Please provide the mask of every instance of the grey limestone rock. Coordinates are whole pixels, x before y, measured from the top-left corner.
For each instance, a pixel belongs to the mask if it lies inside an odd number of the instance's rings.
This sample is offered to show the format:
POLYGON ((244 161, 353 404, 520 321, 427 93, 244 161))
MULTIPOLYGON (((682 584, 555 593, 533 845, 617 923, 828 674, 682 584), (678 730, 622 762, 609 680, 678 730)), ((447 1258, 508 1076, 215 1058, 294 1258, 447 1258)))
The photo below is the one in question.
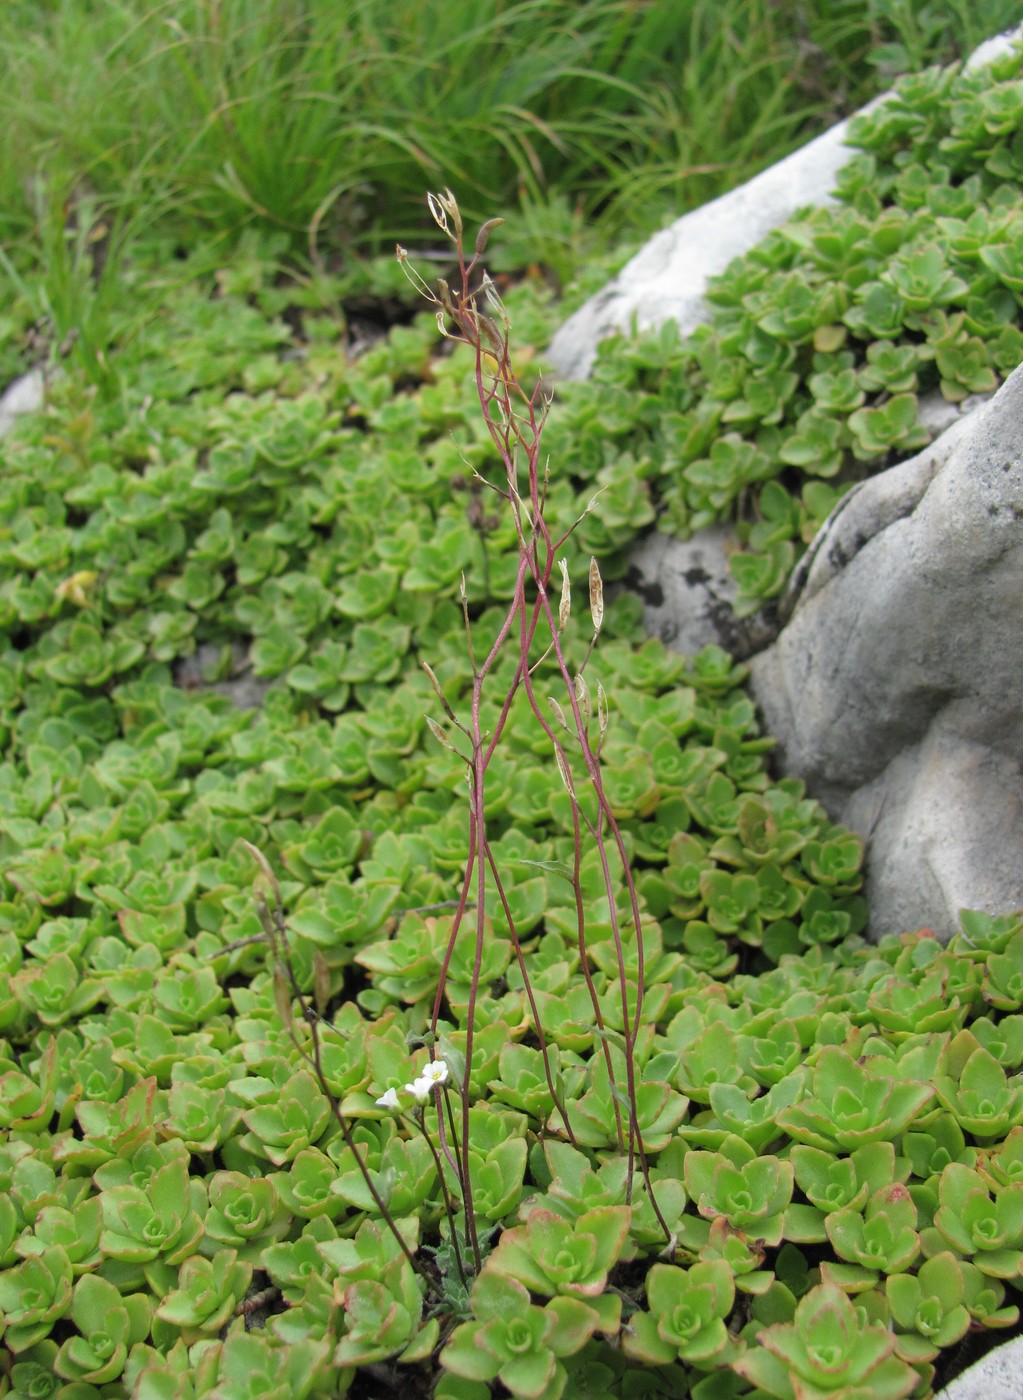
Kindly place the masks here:
POLYGON ((37 411, 43 405, 45 394, 45 378, 42 369, 33 369, 11 383, 0 397, 0 437, 5 436, 10 430, 19 415, 37 411))
POLYGON ((240 709, 260 709, 271 684, 270 680, 250 674, 246 647, 238 643, 231 643, 230 675, 227 679, 214 680, 210 679, 222 666, 224 660, 219 647, 209 643, 201 643, 192 655, 178 659, 172 668, 175 684, 186 690, 210 690, 229 699, 240 709))
POLYGON ((689 540, 678 540, 654 530, 638 541, 630 552, 630 566, 623 583, 643 601, 645 629, 672 649, 692 656, 708 643, 721 646, 742 660, 773 639, 774 632, 759 614, 748 618, 737 618, 732 608, 739 589, 728 571, 728 557, 737 547, 729 527, 714 526, 700 531, 689 540))
POLYGON ((861 484, 840 503, 817 537, 802 573, 791 616, 775 643, 753 660, 753 686, 769 731, 779 739, 781 767, 804 780, 835 816, 872 839, 867 888, 873 933, 929 926, 942 937, 952 933, 961 907, 1000 912, 1023 906, 1023 424, 1023 367, 982 407, 917 457, 861 484))
POLYGON ((723 272, 730 262, 803 207, 830 201, 827 193, 839 169, 853 154, 844 141, 847 125, 844 121, 737 189, 685 215, 654 236, 606 288, 594 296, 563 324, 553 339, 547 358, 559 377, 573 379, 586 378, 595 358, 598 341, 617 330, 628 330, 634 320, 641 330, 674 319, 686 334, 708 317, 703 297, 708 278, 723 272))
POLYGON ((1023 1389, 1023 1339, 1018 1337, 993 1350, 937 1393, 934 1400, 1020 1400, 1023 1389))

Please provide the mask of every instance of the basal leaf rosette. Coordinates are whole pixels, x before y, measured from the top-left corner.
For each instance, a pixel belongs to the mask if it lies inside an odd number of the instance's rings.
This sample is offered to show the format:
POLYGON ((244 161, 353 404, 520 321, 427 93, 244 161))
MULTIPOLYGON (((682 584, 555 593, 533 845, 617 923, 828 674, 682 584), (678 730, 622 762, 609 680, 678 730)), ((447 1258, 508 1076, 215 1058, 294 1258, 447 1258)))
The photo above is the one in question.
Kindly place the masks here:
MULTIPOLYGON (((774 1271, 763 1268, 766 1251, 760 1240, 751 1243, 744 1232, 732 1228, 724 1217, 718 1217, 711 1222, 704 1241, 698 1243, 700 1261, 723 1260, 732 1272, 736 1288, 744 1293, 758 1295, 768 1292, 775 1279, 774 1271)), ((676 1231, 681 1241, 688 1245, 681 1231, 676 1231)), ((705 1222, 693 1222, 701 1225, 705 1222)))
POLYGON ((229 1321, 236 1308, 244 1297, 252 1276, 252 1264, 238 1259, 235 1249, 218 1249, 210 1260, 195 1254, 184 1261, 179 1272, 178 1287, 169 1291, 157 1308, 156 1317, 180 1329, 186 1343, 191 1344, 203 1338, 215 1336, 229 1321))
POLYGON ((875 1282, 879 1273, 891 1275, 900 1273, 909 1268, 920 1251, 920 1238, 917 1232, 917 1210, 906 1186, 896 1183, 874 1193, 867 1202, 864 1212, 850 1208, 834 1211, 824 1219, 827 1234, 839 1258, 870 1273, 870 1281, 875 1282))
POLYGON ((18 1353, 28 1349, 48 1335, 55 1321, 65 1315, 72 1302, 72 1267, 65 1250, 58 1246, 53 1246, 0 1273, 0 1316, 6 1324, 4 1343, 11 1351, 18 1353))
MULTIPOLYGON (((94 1196, 87 1196, 69 1210, 57 1205, 45 1205, 36 1216, 31 1232, 26 1231, 13 1242, 15 1251, 23 1257, 39 1253, 49 1246, 58 1245, 65 1249, 76 1276, 94 1270, 100 1262, 99 1240, 101 1224, 100 1200, 94 1196)), ((0 1241, 3 1237, 3 1231, 0 1227, 0 1241)))
POLYGON ((734 1228, 742 1231, 750 1238, 772 1245, 779 1244, 782 1235, 785 1210, 791 1199, 793 1184, 793 1163, 770 1156, 759 1157, 742 1139, 729 1135, 724 1141, 720 1152, 691 1151, 685 1155, 684 1168, 686 1189, 701 1215, 712 1220, 721 1216, 734 1228))
MULTIPOLYGON (((488 1087, 493 1100, 500 1104, 506 1104, 528 1114, 533 1120, 542 1121, 549 1116, 554 1104, 541 1051, 514 1042, 505 1045, 499 1053, 499 1078, 489 1081, 488 1087)), ((560 1095, 561 1089, 560 1048, 555 1045, 548 1051, 548 1064, 551 1078, 560 1095)))
MULTIPOLYGON (((275 1343, 267 1333, 254 1331, 249 1333, 233 1333, 225 1340, 217 1358, 217 1392, 243 1400, 305 1400, 308 1395, 331 1393, 329 1345, 322 1339, 295 1341, 284 1347, 275 1343)), ((337 1387, 342 1394, 346 1386, 342 1383, 337 1387)))
POLYGON ((325 1153, 316 1148, 307 1148, 298 1154, 287 1171, 272 1174, 270 1178, 283 1204, 292 1215, 307 1219, 325 1216, 335 1218, 347 1212, 348 1204, 330 1189, 338 1174, 336 1166, 325 1153))
POLYGON ((867 1008, 876 1023, 895 1040, 911 1035, 942 1032, 960 1026, 966 1014, 960 999, 949 992, 947 970, 935 966, 922 978, 912 979, 893 977, 877 983, 867 1001, 867 1008))
POLYGON ((886 1072, 885 1065, 869 1060, 863 1065, 837 1046, 825 1046, 815 1067, 807 1096, 778 1115, 777 1125, 798 1142, 829 1151, 839 1148, 849 1152, 868 1143, 894 1139, 904 1131, 934 1094, 934 1088, 921 1082, 895 1078, 886 1072))
POLYGON ((712 1084, 710 1090, 710 1105, 712 1113, 723 1132, 738 1137, 758 1153, 778 1138, 777 1117, 780 1110, 797 1102, 802 1092, 806 1074, 801 1067, 780 1080, 764 1093, 752 1099, 734 1085, 712 1084))
POLYGON ((179 1265, 196 1250, 202 1237, 206 1198, 205 1186, 201 1180, 189 1177, 185 1161, 177 1158, 154 1172, 146 1186, 116 1185, 101 1192, 100 1199, 103 1221, 99 1244, 103 1254, 119 1261, 144 1266, 160 1260, 169 1265, 179 1265))
POLYGON ((1001 1329, 1014 1327, 1019 1320, 1020 1311, 1017 1305, 1005 1305, 1005 1287, 1000 1281, 982 1273, 973 1263, 961 1260, 960 1265, 963 1278, 963 1302, 973 1323, 980 1327, 1001 1329))
POLYGON ((475 1320, 458 1326, 440 1356, 441 1366, 458 1376, 481 1383, 499 1379, 512 1395, 529 1400, 560 1400, 569 1377, 560 1359, 578 1353, 599 1325, 598 1315, 579 1298, 556 1297, 543 1308, 533 1305, 523 1283, 487 1268, 479 1275, 472 1289, 471 1302, 475 1320))
POLYGON ((608 1274, 618 1260, 629 1233, 631 1208, 622 1204, 586 1211, 573 1222, 549 1210, 533 1209, 523 1225, 505 1231, 488 1262, 488 1267, 518 1280, 534 1294, 545 1296, 561 1295, 582 1298, 599 1312, 604 1333, 617 1331, 621 1300, 615 1295, 604 1295, 608 1274))
POLYGON ((940 1350, 951 1346, 964 1336, 970 1325, 970 1315, 964 1303, 964 1280, 961 1262, 949 1251, 943 1251, 924 1261, 916 1275, 901 1272, 886 1279, 885 1289, 896 1330, 896 1353, 909 1362, 927 1362, 933 1360, 940 1350))
POLYGON ((421 1329, 423 1302, 421 1286, 411 1266, 403 1256, 393 1258, 373 1277, 363 1277, 350 1281, 340 1278, 335 1284, 335 1296, 343 1309, 344 1333, 335 1351, 334 1360, 340 1366, 365 1365, 398 1355, 403 1361, 419 1360, 431 1353, 439 1336, 439 1321, 434 1317, 421 1329))
MULTIPOLYGON (((602 1057, 591 1062, 590 1088, 572 1106, 570 1121, 576 1142, 581 1146, 608 1147, 616 1143, 621 1107, 616 1098, 620 1085, 625 1083, 624 1068, 616 1063, 615 1070, 618 1083, 612 1086, 605 1061, 602 1057)), ((636 1094, 636 1118, 639 1131, 647 1151, 658 1151, 667 1146, 673 1131, 684 1117, 689 1105, 686 1097, 673 1091, 667 1083, 656 1078, 642 1079, 637 1075, 636 1094)), ((561 1117, 559 1109, 551 1119, 561 1131, 561 1117)))
POLYGON ((151 1302, 145 1295, 140 1293, 123 1296, 113 1284, 94 1274, 85 1274, 75 1284, 70 1317, 81 1334, 65 1340, 53 1362, 56 1373, 71 1381, 81 1381, 96 1385, 106 1384, 122 1374, 130 1346, 147 1340, 151 1323, 151 1302))
POLYGON ((637 1312, 629 1320, 623 1338, 623 1349, 630 1358, 662 1367, 680 1359, 706 1368, 726 1364, 737 1356, 741 1344, 729 1333, 726 1321, 734 1306, 735 1288, 731 1267, 723 1260, 700 1261, 687 1269, 659 1263, 652 1266, 646 1281, 648 1312, 637 1312))
POLYGON ((935 1090, 942 1105, 956 1118, 963 1130, 978 1138, 990 1140, 1002 1135, 1019 1123, 1023 1108, 1023 1088, 1009 1083, 1004 1069, 987 1049, 979 1046, 968 1057, 958 1076, 958 1082, 949 1075, 939 1075, 935 1081, 935 1090))
POLYGON ((330 1109, 315 1079, 306 1070, 300 1070, 283 1084, 272 1102, 261 1103, 243 1113, 243 1119, 249 1131, 239 1139, 242 1145, 256 1156, 267 1158, 277 1167, 282 1167, 296 1157, 299 1152, 315 1144, 322 1134, 330 1118, 330 1109))
POLYGON ((869 1196, 894 1180, 896 1168, 895 1145, 885 1142, 869 1144, 852 1152, 848 1157, 838 1157, 814 1147, 799 1145, 792 1148, 791 1157, 794 1166, 796 1183, 814 1206, 825 1213, 847 1209, 858 1210, 864 1206, 869 1196))
POLYGON ((240 1172, 222 1171, 214 1174, 208 1184, 209 1204, 205 1220, 205 1232, 208 1238, 222 1245, 233 1247, 241 1258, 258 1264, 263 1248, 287 1232, 291 1223, 290 1216, 278 1200, 273 1179, 247 1177, 240 1172))
POLYGON ((1023 1182, 992 1190, 981 1174, 962 1163, 950 1163, 943 1171, 938 1185, 939 1207, 934 1216, 934 1224, 941 1237, 960 1255, 969 1257, 980 1272, 991 1277, 1010 1279, 1018 1277, 1023 1261, 1023 1182))
POLYGON ((997 1188, 1023 1182, 1023 1127, 1015 1127, 1001 1144, 980 1154, 976 1165, 978 1170, 997 1188))
POLYGON ((912 1392, 920 1380, 916 1371, 895 1355, 895 1336, 887 1328, 869 1322, 837 1286, 825 1283, 814 1288, 798 1303, 792 1323, 771 1326, 758 1333, 757 1343, 731 1364, 736 1372, 778 1400, 825 1400, 840 1396, 842 1400, 901 1400, 912 1392))

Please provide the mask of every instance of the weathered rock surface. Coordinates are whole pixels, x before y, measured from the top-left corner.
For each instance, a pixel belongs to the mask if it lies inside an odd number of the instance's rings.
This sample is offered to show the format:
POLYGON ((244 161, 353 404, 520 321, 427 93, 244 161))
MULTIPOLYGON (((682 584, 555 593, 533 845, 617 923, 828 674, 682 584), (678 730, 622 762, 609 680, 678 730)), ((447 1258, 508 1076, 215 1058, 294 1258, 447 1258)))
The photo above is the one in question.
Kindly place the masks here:
POLYGON ((801 778, 838 818, 871 839, 867 894, 874 933, 930 926, 941 936, 951 933, 960 907, 1002 912, 1023 904, 1023 472, 1023 367, 987 403, 917 457, 858 486, 839 504, 814 542, 791 617, 775 643, 753 660, 753 687, 768 729, 780 740, 780 767, 801 778))
POLYGON ((5 436, 11 429, 16 418, 25 413, 37 411, 43 405, 45 394, 45 379, 42 369, 33 369, 10 384, 0 396, 0 437, 5 436))
POLYGON ((701 531, 690 540, 678 540, 655 531, 638 541, 630 554, 630 567, 623 584, 643 601, 645 629, 671 649, 692 655, 710 642, 721 645, 736 655, 747 655, 751 649, 741 621, 735 618, 733 607, 738 589, 728 570, 728 554, 736 547, 730 528, 718 525, 701 531))
POLYGON ((1015 1339, 993 1350, 950 1383, 935 1396, 935 1400, 1019 1400, 1023 1390, 1023 1337, 1015 1339))
POLYGON ((634 321, 641 330, 674 319, 687 334, 708 317, 703 295, 708 280, 804 206, 831 202, 828 192, 838 171, 854 153, 844 142, 848 123, 844 121, 740 187, 688 213, 653 237, 608 286, 585 303, 556 333, 546 359, 560 378, 586 379, 595 358, 598 341, 617 330, 628 330, 634 321))
POLYGON ((248 669, 247 650, 241 643, 231 643, 231 678, 211 681, 210 675, 215 674, 222 661, 220 648, 210 643, 201 643, 192 655, 178 659, 173 666, 174 684, 188 690, 210 690, 229 699, 240 709, 261 709, 272 681, 251 674, 248 669))
MULTIPOLYGON (((623 583, 643 601, 645 629, 673 649, 691 655, 709 643, 722 646, 742 661, 773 642, 791 606, 790 601, 738 619, 732 609, 739 590, 728 569, 729 556, 740 547, 730 526, 718 525, 700 531, 689 540, 679 540, 653 530, 637 541, 630 551, 630 565, 623 583)), ((934 394, 921 402, 921 421, 933 432, 948 431, 925 452, 875 478, 877 492, 868 497, 850 494, 841 505, 849 513, 847 534, 868 536, 913 505, 942 461, 946 458, 970 414, 986 401, 986 396, 973 396, 957 406, 934 394)), ((815 591, 828 564, 820 557, 822 534, 799 563, 789 593, 815 591)))

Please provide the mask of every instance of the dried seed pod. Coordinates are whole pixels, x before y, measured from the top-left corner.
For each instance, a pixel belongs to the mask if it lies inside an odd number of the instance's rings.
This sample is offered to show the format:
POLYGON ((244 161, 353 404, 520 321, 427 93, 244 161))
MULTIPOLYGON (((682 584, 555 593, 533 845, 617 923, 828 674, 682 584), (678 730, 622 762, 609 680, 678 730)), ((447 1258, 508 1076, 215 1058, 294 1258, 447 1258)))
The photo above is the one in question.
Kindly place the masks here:
POLYGON ((603 628, 603 581, 600 577, 600 571, 594 558, 589 563, 589 615, 593 620, 593 637, 603 628))
POLYGON ((559 632, 564 630, 570 617, 571 607, 571 591, 568 567, 566 561, 562 559, 558 561, 562 576, 562 581, 558 628, 559 632))
POLYGON ((558 721, 566 731, 569 730, 568 722, 562 708, 557 700, 553 697, 548 697, 550 705, 558 721))
POLYGON ((583 674, 579 672, 574 679, 574 688, 576 700, 584 719, 588 722, 592 714, 592 708, 590 694, 588 685, 583 674))
POLYGON ((461 219, 456 200, 450 189, 445 189, 442 194, 427 193, 427 202, 432 217, 442 231, 450 237, 454 237, 461 233, 461 219), (448 218, 449 214, 454 226, 454 234, 448 224, 448 218))
POLYGON ((570 773, 563 755, 559 747, 555 747, 555 757, 560 776, 570 796, 574 797, 575 793, 573 784, 570 773))
POLYGON ((602 685, 598 680, 597 689, 597 700, 598 718, 600 735, 601 741, 608 727, 609 717, 608 700, 602 685))
POLYGON ((453 722, 457 723, 457 719, 443 691, 438 678, 430 665, 424 660, 419 663, 427 676, 447 715, 453 722))
POLYGON ((276 962, 273 969, 273 989, 276 1010, 281 1021, 290 1032, 293 1026, 292 991, 285 968, 281 963, 276 962))
POLYGON ((256 862, 262 875, 266 880, 277 907, 281 905, 281 897, 280 888, 276 877, 265 855, 253 844, 244 838, 239 838, 241 843, 245 847, 256 862))
POLYGON ((444 730, 430 715, 424 717, 431 732, 438 741, 447 749, 456 754, 458 751, 444 730))

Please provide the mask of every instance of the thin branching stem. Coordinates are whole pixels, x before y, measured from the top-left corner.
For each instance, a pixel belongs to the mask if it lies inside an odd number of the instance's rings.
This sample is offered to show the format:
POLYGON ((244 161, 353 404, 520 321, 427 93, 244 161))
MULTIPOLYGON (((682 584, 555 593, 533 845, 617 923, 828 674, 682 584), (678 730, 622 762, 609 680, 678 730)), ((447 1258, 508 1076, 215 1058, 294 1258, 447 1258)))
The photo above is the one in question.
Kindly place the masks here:
MULTIPOLYGON (((434 218, 453 242, 459 270, 457 291, 446 285, 432 300, 455 327, 450 336, 474 351, 474 382, 481 413, 503 469, 504 486, 482 479, 508 502, 518 542, 519 564, 510 604, 483 663, 477 664, 464 579, 461 600, 473 678, 470 722, 465 728, 473 748, 467 774, 469 785, 469 852, 434 1002, 433 1029, 436 1033, 452 958, 471 901, 475 907, 472 971, 465 1017, 465 1057, 461 1141, 458 1146, 468 1233, 478 1268, 479 1258, 469 1181, 468 1100, 484 943, 488 930, 486 907, 488 869, 505 916, 544 1061, 549 1090, 555 1090, 547 1042, 515 925, 488 839, 486 817, 486 771, 507 724, 515 694, 522 685, 531 710, 550 744, 570 799, 574 846, 572 872, 578 950, 609 1082, 619 1148, 628 1158, 628 1200, 637 1158, 659 1222, 669 1234, 654 1197, 639 1126, 636 1085, 636 1050, 642 1025, 645 966, 641 910, 624 840, 604 787, 599 757, 607 711, 601 713, 601 734, 595 751, 589 740, 589 700, 583 714, 578 679, 572 675, 562 643, 566 616, 556 615, 550 587, 556 555, 579 521, 554 542, 545 519, 549 481, 549 462, 540 470, 542 432, 550 404, 539 384, 527 395, 511 364, 507 318, 489 278, 478 269, 489 226, 481 234, 471 258, 466 255, 457 204, 449 193, 429 196, 434 218), (582 843, 584 827, 596 847, 606 899, 617 968, 616 991, 620 999, 625 1080, 624 1096, 618 1089, 604 1013, 591 971, 586 935, 587 915, 582 892, 582 843), (550 657, 564 685, 570 716, 556 710, 578 745, 582 765, 597 800, 595 821, 581 809, 567 749, 546 719, 535 692, 534 675, 550 657), (519 663, 502 701, 493 733, 484 737, 480 719, 485 684, 517 621, 519 663), (627 972, 623 918, 635 940, 635 988, 627 972), (612 860, 621 864, 628 910, 619 911, 612 860), (538 660, 530 661, 540 621, 551 636, 538 660), (628 1106, 628 1125, 623 1124, 619 1098, 628 1106), (536 588, 535 600, 527 602, 527 582, 536 588)), ((596 563, 591 564, 591 609, 595 626, 583 666, 589 661, 599 633, 604 608, 596 563)), ((574 1140, 566 1109, 554 1099, 569 1138, 574 1140)))
POLYGON ((498 895, 502 905, 530 1009, 542 1056, 547 1084, 554 1104, 561 1116, 572 1144, 577 1145, 565 1107, 557 1090, 550 1064, 550 1054, 548 1041, 543 1029, 519 937, 498 870, 488 842, 486 849, 486 854, 498 895))
MULTIPOLYGON (((419 1109, 413 1116, 434 1160, 452 1240, 452 1245, 457 1269, 462 1286, 468 1288, 468 1284, 457 1239, 456 1212, 444 1174, 443 1163, 425 1125, 425 1113, 419 1109)), ((440 1086, 438 1084, 433 1091, 440 1132, 443 1132, 440 1086)), ((446 1149, 445 1156, 453 1162, 446 1149)))
POLYGON ((365 1183, 376 1208, 410 1266, 424 1281, 428 1289, 438 1296, 435 1282, 415 1257, 397 1226, 361 1154, 339 1101, 329 1087, 323 1067, 319 1028, 320 1017, 302 990, 295 973, 287 937, 287 928, 278 884, 264 855, 249 843, 245 842, 264 874, 268 874, 275 899, 271 908, 262 889, 257 891, 256 906, 271 952, 275 977, 283 973, 289 993, 298 1003, 303 1021, 309 1032, 310 1049, 303 1045, 297 1034, 290 1013, 285 1018, 286 1029, 297 1052, 311 1070, 327 1100, 330 1111, 365 1183))

